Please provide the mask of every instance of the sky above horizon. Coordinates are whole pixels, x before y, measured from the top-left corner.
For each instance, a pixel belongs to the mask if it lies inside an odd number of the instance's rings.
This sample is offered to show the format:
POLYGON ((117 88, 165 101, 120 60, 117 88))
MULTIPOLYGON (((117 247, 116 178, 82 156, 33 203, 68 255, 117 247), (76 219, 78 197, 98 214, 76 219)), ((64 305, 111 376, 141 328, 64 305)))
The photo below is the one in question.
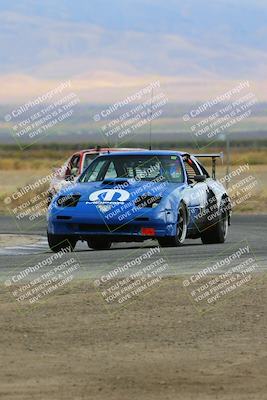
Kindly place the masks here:
POLYGON ((178 0, 78 0, 74 2, 70 0, 45 0, 25 0, 15 1, 0 0, 0 103, 21 102, 55 87, 59 82, 71 79, 74 88, 83 100, 93 103, 114 101, 158 79, 164 87, 171 101, 195 101, 204 100, 228 90, 243 80, 248 80, 261 101, 267 99, 266 69, 267 65, 267 2, 260 0, 253 1, 243 0, 189 0, 185 2, 178 0))

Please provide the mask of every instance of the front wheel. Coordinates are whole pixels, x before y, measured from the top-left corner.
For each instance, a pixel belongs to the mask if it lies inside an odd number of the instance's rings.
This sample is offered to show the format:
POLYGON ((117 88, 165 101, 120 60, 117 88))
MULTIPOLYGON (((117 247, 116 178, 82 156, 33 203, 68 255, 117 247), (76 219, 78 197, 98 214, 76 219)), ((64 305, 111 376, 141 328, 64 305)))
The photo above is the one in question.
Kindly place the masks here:
POLYGON ((181 204, 179 207, 178 214, 176 230, 176 234, 175 236, 165 237, 158 238, 159 245, 163 247, 177 247, 182 245, 183 244, 186 237, 187 231, 187 213, 184 204, 181 204))
POLYGON ((73 251, 76 245, 77 241, 77 239, 65 236, 59 235, 55 235, 48 233, 47 234, 47 238, 49 247, 54 253, 58 252, 62 250, 67 250, 71 252, 73 251))
POLYGON ((110 249, 112 242, 106 239, 99 238, 92 238, 94 239, 89 239, 87 242, 89 248, 96 250, 106 250, 110 249))

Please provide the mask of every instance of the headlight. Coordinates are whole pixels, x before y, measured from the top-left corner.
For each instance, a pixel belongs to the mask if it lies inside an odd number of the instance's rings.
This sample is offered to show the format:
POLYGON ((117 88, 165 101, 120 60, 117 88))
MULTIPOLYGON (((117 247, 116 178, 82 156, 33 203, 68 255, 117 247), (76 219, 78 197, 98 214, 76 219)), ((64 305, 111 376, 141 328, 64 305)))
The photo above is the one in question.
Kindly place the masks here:
POLYGON ((81 196, 80 194, 70 194, 66 195, 61 195, 57 200, 57 205, 60 207, 76 207, 81 196))
POLYGON ((153 196, 149 195, 142 195, 138 197, 135 202, 135 205, 140 208, 155 208, 160 202, 162 198, 162 197, 157 195, 153 196))

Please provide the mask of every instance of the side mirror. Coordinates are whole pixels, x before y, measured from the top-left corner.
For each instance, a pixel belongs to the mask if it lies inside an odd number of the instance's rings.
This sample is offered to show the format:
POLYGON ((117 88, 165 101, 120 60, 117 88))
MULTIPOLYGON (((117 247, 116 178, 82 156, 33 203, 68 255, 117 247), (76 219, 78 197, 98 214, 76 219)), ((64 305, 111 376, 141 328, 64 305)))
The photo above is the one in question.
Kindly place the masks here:
POLYGON ((193 179, 194 179, 194 181, 199 183, 200 182, 204 182, 206 179, 206 175, 195 175, 193 179))

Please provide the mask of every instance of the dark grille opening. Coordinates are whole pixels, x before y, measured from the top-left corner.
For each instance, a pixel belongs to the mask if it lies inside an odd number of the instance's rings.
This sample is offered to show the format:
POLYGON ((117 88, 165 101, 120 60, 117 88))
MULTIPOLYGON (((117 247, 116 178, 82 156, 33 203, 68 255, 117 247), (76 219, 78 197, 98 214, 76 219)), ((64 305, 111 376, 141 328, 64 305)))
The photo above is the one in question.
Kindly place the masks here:
POLYGON ((139 230, 139 227, 132 225, 127 224, 123 225, 109 225, 87 224, 73 224, 73 228, 83 232, 99 232, 108 233, 112 231, 130 233, 139 230))
POLYGON ((58 198, 57 202, 58 206, 63 207, 76 207, 81 196, 82 195, 76 194, 78 195, 74 194, 75 195, 70 194, 72 195, 63 195, 58 198))

